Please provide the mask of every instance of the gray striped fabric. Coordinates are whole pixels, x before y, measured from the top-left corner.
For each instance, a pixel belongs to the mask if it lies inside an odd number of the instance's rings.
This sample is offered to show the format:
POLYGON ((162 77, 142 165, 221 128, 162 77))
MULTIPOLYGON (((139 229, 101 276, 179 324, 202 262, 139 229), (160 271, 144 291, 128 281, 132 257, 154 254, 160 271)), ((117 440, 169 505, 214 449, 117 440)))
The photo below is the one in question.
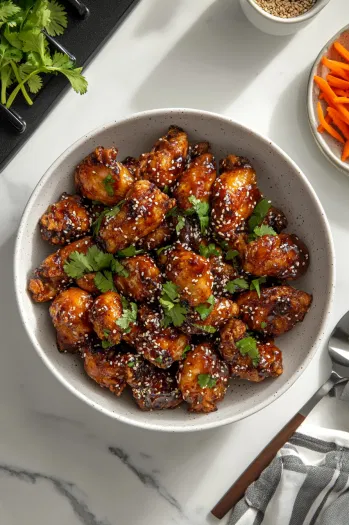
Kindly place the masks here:
POLYGON ((339 431, 335 431, 302 425, 301 432, 296 433, 289 442, 279 452, 274 460, 261 475, 259 479, 248 488, 243 499, 235 506, 228 525, 349 525, 349 434, 339 431))

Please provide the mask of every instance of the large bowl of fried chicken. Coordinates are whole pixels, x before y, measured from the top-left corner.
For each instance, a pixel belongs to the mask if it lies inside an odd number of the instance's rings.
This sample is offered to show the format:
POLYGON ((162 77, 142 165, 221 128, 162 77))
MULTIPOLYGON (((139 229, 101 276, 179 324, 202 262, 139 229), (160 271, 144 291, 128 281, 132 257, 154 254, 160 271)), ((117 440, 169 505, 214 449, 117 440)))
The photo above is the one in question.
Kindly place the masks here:
POLYGON ((321 345, 332 300, 334 284, 334 254, 330 231, 323 209, 304 174, 285 153, 267 139, 228 118, 197 110, 168 109, 145 112, 95 130, 71 146, 46 172, 32 194, 19 226, 15 254, 15 286, 21 317, 35 349, 54 375, 72 392, 98 410, 114 418, 144 428, 167 431, 192 431, 215 427, 242 419, 271 403, 295 382, 321 345))

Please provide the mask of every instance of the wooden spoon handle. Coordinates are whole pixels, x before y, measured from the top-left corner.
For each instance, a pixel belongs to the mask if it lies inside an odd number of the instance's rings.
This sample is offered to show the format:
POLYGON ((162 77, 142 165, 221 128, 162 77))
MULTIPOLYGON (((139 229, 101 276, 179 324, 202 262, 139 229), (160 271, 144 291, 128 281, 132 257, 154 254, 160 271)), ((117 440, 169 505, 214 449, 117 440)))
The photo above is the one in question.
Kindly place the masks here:
POLYGON ((290 438, 305 419, 304 415, 297 413, 283 428, 263 450, 251 464, 247 468, 211 511, 216 518, 221 519, 226 515, 243 496, 249 485, 259 477, 262 472, 270 463, 280 449, 290 438))

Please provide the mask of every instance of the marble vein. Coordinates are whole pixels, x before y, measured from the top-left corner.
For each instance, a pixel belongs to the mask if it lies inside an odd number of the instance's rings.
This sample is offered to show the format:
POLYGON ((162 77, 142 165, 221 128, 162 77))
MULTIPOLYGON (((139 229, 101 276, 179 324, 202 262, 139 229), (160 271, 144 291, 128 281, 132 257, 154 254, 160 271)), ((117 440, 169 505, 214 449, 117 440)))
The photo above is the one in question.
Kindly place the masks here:
POLYGON ((121 448, 109 446, 109 452, 121 460, 122 463, 140 480, 142 484, 155 490, 162 497, 172 506, 177 509, 180 514, 183 514, 182 508, 180 504, 167 490, 158 480, 157 478, 146 472, 138 468, 130 461, 129 456, 121 448))
POLYGON ((89 509, 85 502, 75 496, 73 492, 77 488, 75 484, 55 477, 46 475, 41 473, 28 470, 21 469, 11 466, 3 464, 0 464, 0 473, 13 477, 25 482, 34 484, 38 481, 49 481, 59 494, 68 500, 69 503, 75 514, 84 525, 110 525, 109 520, 99 520, 89 509))

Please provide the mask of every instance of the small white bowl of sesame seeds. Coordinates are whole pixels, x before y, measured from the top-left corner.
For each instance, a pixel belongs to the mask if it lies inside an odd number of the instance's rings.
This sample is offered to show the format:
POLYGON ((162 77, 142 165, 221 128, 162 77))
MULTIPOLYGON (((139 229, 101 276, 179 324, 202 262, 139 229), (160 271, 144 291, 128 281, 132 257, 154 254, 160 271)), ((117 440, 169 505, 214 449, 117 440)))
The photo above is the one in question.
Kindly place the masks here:
POLYGON ((310 23, 322 10, 331 0, 240 0, 241 7, 248 20, 256 27, 262 31, 269 34, 279 36, 284 36, 296 33, 310 23))

